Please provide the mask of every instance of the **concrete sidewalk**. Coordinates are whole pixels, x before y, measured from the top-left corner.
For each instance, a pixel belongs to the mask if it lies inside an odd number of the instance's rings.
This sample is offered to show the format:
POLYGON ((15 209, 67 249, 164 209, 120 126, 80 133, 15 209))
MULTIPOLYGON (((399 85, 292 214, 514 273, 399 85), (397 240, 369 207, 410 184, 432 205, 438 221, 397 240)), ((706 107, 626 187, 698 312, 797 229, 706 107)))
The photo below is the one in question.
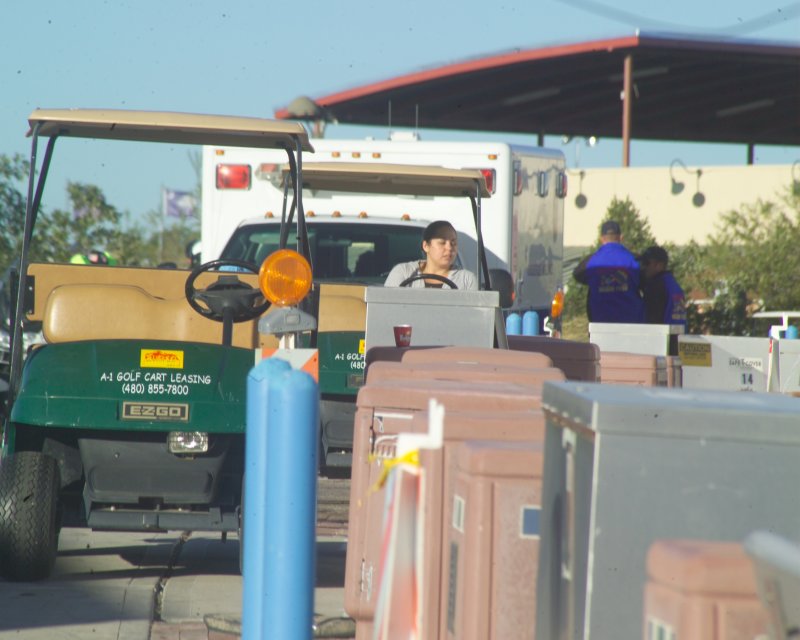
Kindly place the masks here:
MULTIPOLYGON (((17 583, 0 580, 0 640, 82 640, 87 637, 96 640, 229 640, 240 636, 242 581, 239 571, 239 545, 236 536, 230 536, 224 544, 218 535, 200 534, 184 537, 174 533, 93 532, 83 528, 65 528, 61 531, 58 557, 53 574, 48 580, 31 583, 17 583)), ((339 538, 318 538, 317 587, 315 591, 316 637, 353 638, 356 626, 343 612, 345 539, 339 538)))
POLYGON ((154 606, 154 592, 169 562, 176 538, 174 534, 111 532, 93 532, 87 529, 64 528, 61 532, 58 558, 52 575, 49 579, 32 583, 23 583, 0 581, 0 638, 13 638, 17 640, 39 640, 92 638, 96 640, 146 640, 149 636, 154 606))
MULTIPOLYGON (((226 640, 240 637, 241 628, 242 579, 238 572, 238 540, 232 535, 227 543, 221 544, 218 537, 193 536, 182 544, 154 611, 154 618, 150 640, 226 640)), ((355 623, 344 613, 344 566, 346 542, 343 538, 319 538, 317 545, 317 586, 315 590, 315 638, 352 638, 355 634, 355 623)))

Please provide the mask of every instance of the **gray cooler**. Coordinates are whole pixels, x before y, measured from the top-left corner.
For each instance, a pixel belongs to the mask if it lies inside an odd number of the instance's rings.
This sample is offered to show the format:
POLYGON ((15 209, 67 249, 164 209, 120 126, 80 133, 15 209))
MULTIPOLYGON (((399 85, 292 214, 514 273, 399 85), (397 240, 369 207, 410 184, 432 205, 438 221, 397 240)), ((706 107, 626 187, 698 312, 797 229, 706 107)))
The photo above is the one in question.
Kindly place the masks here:
POLYGON ((741 542, 752 530, 768 530, 791 539, 800 539, 800 400, 783 395, 547 381, 543 388, 542 402, 546 420, 540 559, 537 581, 537 638, 641 638, 647 550, 656 539, 685 538, 741 542))
POLYGON ((450 290, 446 286, 442 289, 431 288, 367 287, 365 293, 367 308, 366 333, 366 348, 395 345, 393 326, 403 324, 412 325, 411 345, 451 345, 489 347, 494 345, 499 296, 495 291, 450 290))

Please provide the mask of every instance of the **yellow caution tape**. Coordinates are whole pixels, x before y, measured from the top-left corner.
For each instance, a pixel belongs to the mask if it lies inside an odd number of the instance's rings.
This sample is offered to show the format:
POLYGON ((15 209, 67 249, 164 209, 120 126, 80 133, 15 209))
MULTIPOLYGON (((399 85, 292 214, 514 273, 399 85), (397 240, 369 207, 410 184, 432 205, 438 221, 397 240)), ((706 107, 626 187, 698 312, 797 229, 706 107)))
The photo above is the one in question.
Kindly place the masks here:
MULTIPOLYGON (((390 471, 396 466, 402 464, 407 464, 415 466, 419 466, 419 450, 413 450, 401 456, 390 459, 382 460, 383 469, 377 481, 370 488, 370 493, 380 490, 384 485, 390 471)), ((374 454, 370 454, 369 459, 370 463, 378 459, 374 454)))

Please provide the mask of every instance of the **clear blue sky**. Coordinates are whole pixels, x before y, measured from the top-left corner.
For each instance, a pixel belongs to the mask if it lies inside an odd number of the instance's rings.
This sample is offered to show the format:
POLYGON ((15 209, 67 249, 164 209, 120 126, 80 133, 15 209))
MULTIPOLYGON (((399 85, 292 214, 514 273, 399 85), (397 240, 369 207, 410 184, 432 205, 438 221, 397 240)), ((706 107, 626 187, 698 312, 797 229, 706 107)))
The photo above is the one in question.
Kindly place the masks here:
MULTIPOLYGON (((461 0, 455 1, 417 0, 389 3, 382 0, 308 0, 300 2, 177 0, 43 0, 31 6, 17 0, 3 6, 0 71, 0 154, 30 153, 26 118, 34 108, 98 107, 182 111, 267 117, 299 95, 319 96, 429 67, 504 51, 634 34, 634 29, 735 37, 800 44, 800 0, 671 0, 665 3, 636 0, 461 0)), ((81 157, 81 145, 57 146, 44 206, 65 206, 68 180, 99 184, 112 204, 135 215, 158 207, 160 186, 191 190, 197 180, 185 150, 176 150, 167 164, 154 164, 143 150, 102 149, 93 163, 81 157)), ((632 142, 632 165, 665 165, 678 156, 688 165, 743 164, 746 149, 734 146, 632 142)), ((563 146, 559 138, 546 138, 546 145, 563 149, 571 166, 620 166, 620 141, 602 139, 595 148, 563 146)), ((789 164, 800 159, 800 148, 755 147, 757 164, 789 164)), ((386 130, 339 126, 328 128, 327 137, 386 137, 386 130)), ((445 138, 444 132, 430 132, 426 139, 445 138)), ((535 144, 536 137, 512 138, 535 144)))

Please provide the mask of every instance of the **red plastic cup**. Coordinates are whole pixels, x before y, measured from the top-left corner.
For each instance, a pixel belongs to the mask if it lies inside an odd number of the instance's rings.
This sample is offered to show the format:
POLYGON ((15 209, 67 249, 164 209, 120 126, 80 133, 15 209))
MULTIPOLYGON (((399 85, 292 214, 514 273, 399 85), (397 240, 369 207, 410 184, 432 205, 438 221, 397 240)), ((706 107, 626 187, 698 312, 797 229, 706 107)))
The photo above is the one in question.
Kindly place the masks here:
POLYGON ((394 330, 395 342, 397 347, 409 347, 411 342, 412 326, 407 324, 406 324, 404 325, 395 325, 394 330))

